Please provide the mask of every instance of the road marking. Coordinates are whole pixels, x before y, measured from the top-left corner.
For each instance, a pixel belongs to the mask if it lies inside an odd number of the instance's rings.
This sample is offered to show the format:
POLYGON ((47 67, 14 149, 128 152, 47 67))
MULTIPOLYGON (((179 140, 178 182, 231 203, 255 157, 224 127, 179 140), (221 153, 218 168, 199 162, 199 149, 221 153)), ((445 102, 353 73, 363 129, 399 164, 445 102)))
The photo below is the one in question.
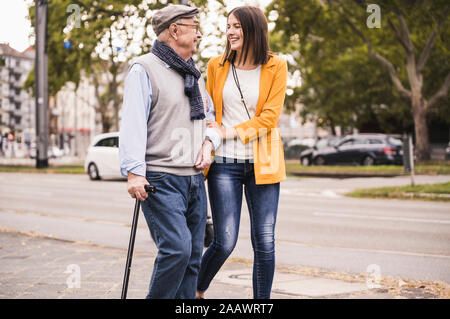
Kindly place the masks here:
POLYGON ((429 219, 413 218, 396 217, 376 216, 362 215, 348 214, 334 213, 330 213, 314 212, 313 215, 318 216, 325 216, 341 218, 346 218, 365 219, 384 220, 397 221, 401 221, 421 223, 429 223, 446 224, 450 224, 450 220, 429 219))
POLYGON ((320 194, 326 197, 334 197, 332 198, 342 197, 335 192, 336 191, 330 190, 325 190, 320 193, 320 194))
POLYGON ((0 208, 0 213, 17 215, 18 214, 26 214, 35 215, 39 217, 50 218, 61 220, 70 221, 75 221, 87 223, 92 223, 112 225, 130 227, 130 222, 115 221, 96 218, 90 218, 85 216, 63 215, 56 213, 43 212, 35 211, 27 209, 16 209, 0 208))
POLYGON ((299 197, 297 196, 308 197, 317 197, 324 198, 322 197, 333 198, 341 198, 342 196, 343 195, 339 194, 332 190, 326 190, 314 192, 309 192, 303 189, 281 189, 281 195, 290 196, 294 196, 299 197))
POLYGON ((3 189, 0 189, 0 193, 4 194, 5 198, 18 197, 24 199, 30 199, 30 197, 33 197, 38 199, 44 196, 47 197, 51 197, 55 195, 52 192, 48 191, 44 191, 33 189, 27 189, 21 188, 23 189, 10 189, 3 191, 3 189))
POLYGON ((424 253, 419 253, 402 251, 386 250, 359 248, 342 247, 336 246, 324 246, 316 244, 301 243, 288 240, 281 240, 277 239, 276 242, 277 245, 282 244, 298 246, 308 248, 331 249, 338 249, 352 251, 356 251, 374 253, 379 253, 397 255, 415 256, 450 259, 449 255, 432 254, 424 253))

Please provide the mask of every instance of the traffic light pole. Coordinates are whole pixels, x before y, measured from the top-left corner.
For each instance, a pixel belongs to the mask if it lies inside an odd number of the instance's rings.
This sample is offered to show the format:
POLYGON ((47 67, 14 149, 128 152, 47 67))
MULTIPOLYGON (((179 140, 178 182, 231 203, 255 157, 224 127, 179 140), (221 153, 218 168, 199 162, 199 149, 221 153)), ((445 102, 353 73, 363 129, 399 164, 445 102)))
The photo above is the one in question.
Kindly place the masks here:
POLYGON ((47 12, 48 0, 36 0, 35 7, 36 52, 35 61, 35 94, 36 116, 36 142, 37 146, 36 163, 36 168, 44 168, 48 167, 48 156, 47 152, 48 148, 48 63, 46 47, 47 12))

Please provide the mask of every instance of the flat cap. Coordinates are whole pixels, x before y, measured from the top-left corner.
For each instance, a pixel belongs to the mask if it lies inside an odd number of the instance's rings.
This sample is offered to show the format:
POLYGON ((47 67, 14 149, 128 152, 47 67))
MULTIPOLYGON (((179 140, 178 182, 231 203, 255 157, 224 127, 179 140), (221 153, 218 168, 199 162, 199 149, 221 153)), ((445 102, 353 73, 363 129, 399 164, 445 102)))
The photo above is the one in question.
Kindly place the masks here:
POLYGON ((164 30, 167 28, 175 21, 182 18, 189 18, 194 16, 198 14, 199 12, 198 8, 188 6, 184 5, 177 5, 169 4, 169 5, 155 12, 152 18, 152 27, 157 36, 164 30))

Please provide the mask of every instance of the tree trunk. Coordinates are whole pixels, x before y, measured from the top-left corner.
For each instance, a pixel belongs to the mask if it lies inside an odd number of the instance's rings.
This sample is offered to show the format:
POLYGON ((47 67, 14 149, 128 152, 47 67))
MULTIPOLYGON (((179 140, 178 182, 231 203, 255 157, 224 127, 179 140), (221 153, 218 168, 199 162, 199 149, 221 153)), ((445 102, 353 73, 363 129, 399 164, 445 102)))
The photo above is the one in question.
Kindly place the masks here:
POLYGON ((430 159, 430 152, 429 137, 427 121, 427 101, 420 96, 412 96, 412 109, 415 129, 416 145, 416 154, 418 162, 422 162, 430 159))
POLYGON ((330 117, 328 118, 329 122, 329 126, 331 131, 332 136, 336 136, 336 129, 334 120, 330 117))
POLYGON ((102 114, 101 120, 102 122, 102 131, 103 133, 107 133, 111 131, 110 130, 112 126, 111 120, 106 114, 102 114))
POLYGON ((115 130, 119 132, 119 112, 120 102, 118 98, 118 94, 117 89, 118 89, 117 76, 117 67, 116 67, 112 69, 113 73, 113 74, 111 86, 113 105, 114 116, 114 120, 115 130))

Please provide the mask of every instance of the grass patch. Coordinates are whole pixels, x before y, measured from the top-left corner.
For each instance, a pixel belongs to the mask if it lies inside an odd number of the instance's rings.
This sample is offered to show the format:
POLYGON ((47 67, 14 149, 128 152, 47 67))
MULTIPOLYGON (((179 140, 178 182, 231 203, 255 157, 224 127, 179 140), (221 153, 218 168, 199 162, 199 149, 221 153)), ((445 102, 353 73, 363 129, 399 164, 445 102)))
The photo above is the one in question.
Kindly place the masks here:
MULTIPOLYGON (((385 165, 363 166, 303 166, 297 162, 286 162, 286 172, 293 175, 303 175, 301 174, 310 175, 316 174, 318 175, 322 174, 337 175, 341 174, 346 175, 377 176, 398 176, 405 175, 403 166, 395 165, 385 165)), ((415 170, 415 175, 450 175, 450 165, 447 161, 443 163, 435 163, 416 165, 415 170)))
POLYGON ((11 165, 0 165, 0 172, 9 172, 32 173, 37 173, 60 174, 86 174, 83 166, 77 165, 71 165, 51 166, 47 168, 39 169, 31 166, 11 165))
POLYGON ((346 194, 348 196, 362 198, 373 198, 396 199, 415 199, 435 201, 443 201, 450 202, 450 182, 445 183, 431 184, 424 184, 412 186, 384 187, 380 188, 364 189, 357 190, 350 193, 346 194))

